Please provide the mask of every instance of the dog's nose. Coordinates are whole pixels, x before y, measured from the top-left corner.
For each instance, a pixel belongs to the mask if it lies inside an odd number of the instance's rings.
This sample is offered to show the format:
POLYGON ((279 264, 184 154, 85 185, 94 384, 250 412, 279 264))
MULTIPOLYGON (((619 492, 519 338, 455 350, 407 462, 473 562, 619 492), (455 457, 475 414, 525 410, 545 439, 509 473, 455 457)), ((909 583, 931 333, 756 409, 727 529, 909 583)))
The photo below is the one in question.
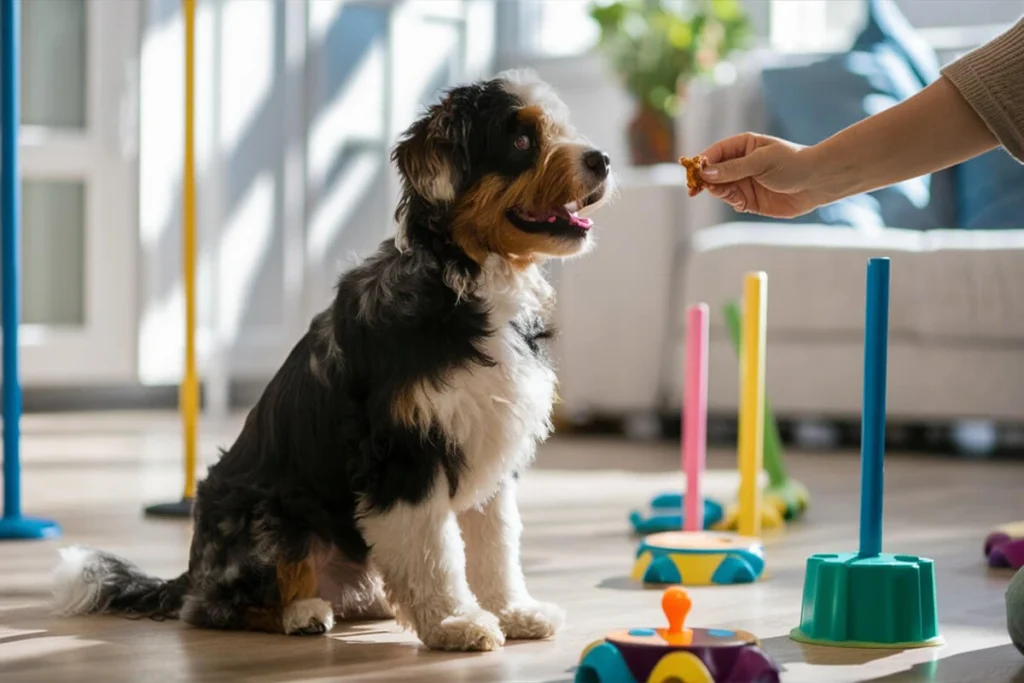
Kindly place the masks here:
POLYGON ((591 150, 584 154, 583 159, 585 166, 600 179, 606 178, 609 172, 610 166, 610 157, 605 153, 599 150, 591 150))

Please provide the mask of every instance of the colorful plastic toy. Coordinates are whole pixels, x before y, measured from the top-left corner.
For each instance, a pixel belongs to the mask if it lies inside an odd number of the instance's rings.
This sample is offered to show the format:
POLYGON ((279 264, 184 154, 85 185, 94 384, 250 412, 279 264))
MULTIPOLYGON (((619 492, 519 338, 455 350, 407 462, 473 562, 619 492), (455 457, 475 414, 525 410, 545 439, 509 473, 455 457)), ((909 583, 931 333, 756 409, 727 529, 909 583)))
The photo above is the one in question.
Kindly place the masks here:
POLYGON ((147 516, 191 519, 196 490, 198 424, 200 404, 200 385, 197 367, 196 344, 196 269, 197 235, 195 151, 195 34, 196 0, 182 0, 185 66, 184 75, 184 123, 182 232, 183 246, 182 255, 185 310, 185 345, 184 374, 179 387, 179 411, 182 422, 184 453, 184 485, 181 499, 146 506, 143 513, 147 516))
POLYGON ((0 5, 0 277, 2 281, 2 295, 0 299, 0 315, 2 322, 2 404, 3 515, 0 519, 0 540, 52 539, 61 535, 60 527, 55 521, 24 516, 21 505, 20 428, 22 409, 19 351, 19 333, 21 292, 20 269, 20 175, 18 159, 19 148, 20 50, 20 3, 13 0, 1 0, 0 5))
POLYGON ((706 443, 709 312, 708 305, 701 303, 687 309, 686 372, 684 379, 684 396, 681 419, 682 430, 681 447, 682 470, 686 480, 686 496, 678 494, 663 494, 652 500, 652 507, 674 511, 658 512, 647 518, 634 510, 630 517, 634 530, 641 534, 684 530, 694 532, 709 528, 723 518, 723 510, 719 504, 703 498, 700 488, 700 478, 704 467, 706 443))
POLYGON ((873 258, 868 261, 862 421, 860 547, 857 553, 812 555, 807 561, 800 625, 790 632, 794 640, 814 644, 846 647, 903 649, 941 644, 938 626, 935 578, 933 560, 914 556, 882 553, 882 530, 887 343, 890 263, 888 258, 873 258))
MULTIPOLYGON (((768 476, 768 485, 763 491, 765 505, 775 509, 784 520, 791 520, 801 517, 809 504, 809 491, 801 482, 790 478, 784 464, 783 451, 777 423, 766 394, 764 401, 764 441, 763 456, 764 468, 768 476)), ((723 316, 737 355, 741 352, 742 323, 739 305, 734 301, 728 301, 723 307, 723 316)))
MULTIPOLYGON (((656 509, 647 517, 638 511, 631 511, 630 516, 630 523, 635 533, 639 535, 682 530, 685 525, 684 516, 679 511, 684 505, 684 497, 677 494, 662 494, 666 496, 674 496, 674 500, 679 501, 676 505, 655 505, 656 498, 652 503, 652 507, 656 509)), ((711 529, 723 519, 724 513, 722 506, 714 501, 706 499, 703 502, 703 529, 711 529)))
POLYGON ((1003 568, 1019 569, 1024 566, 1024 521, 1002 525, 996 529, 985 538, 984 553, 990 567, 1003 568))
POLYGON ((762 528, 772 529, 784 526, 782 515, 773 507, 765 507, 762 490, 757 481, 763 465, 765 425, 764 419, 765 403, 765 358, 766 350, 767 276, 762 271, 746 274, 744 284, 744 312, 742 350, 740 361, 740 397, 738 451, 740 475, 740 489, 737 503, 728 509, 722 521, 713 527, 717 530, 735 530, 746 536, 759 536, 762 528))
POLYGON ((686 359, 687 365, 683 444, 687 493, 684 520, 687 528, 681 532, 662 532, 645 538, 638 549, 631 577, 646 584, 682 583, 688 585, 719 585, 757 581, 764 569, 763 547, 757 536, 761 530, 760 489, 758 482, 761 420, 749 418, 760 415, 757 402, 763 400, 764 329, 766 292, 766 277, 764 273, 750 273, 746 278, 745 293, 750 321, 749 357, 744 357, 748 371, 741 376, 742 395, 739 456, 741 477, 741 493, 736 524, 747 531, 743 535, 703 532, 701 480, 704 467, 706 440, 707 357, 709 329, 708 307, 702 303, 688 309, 686 359))
POLYGON ((640 544, 632 572, 632 579, 648 584, 723 585, 754 582, 762 575, 765 565, 763 547, 760 539, 728 533, 704 532, 664 532, 647 536, 640 544))
POLYGON ((781 668, 760 646, 759 640, 749 632, 720 629, 688 628, 684 624, 692 603, 685 590, 674 586, 666 590, 662 599, 662 607, 669 624, 668 628, 647 628, 613 631, 603 640, 593 642, 584 649, 574 681, 579 683, 779 683, 781 668))

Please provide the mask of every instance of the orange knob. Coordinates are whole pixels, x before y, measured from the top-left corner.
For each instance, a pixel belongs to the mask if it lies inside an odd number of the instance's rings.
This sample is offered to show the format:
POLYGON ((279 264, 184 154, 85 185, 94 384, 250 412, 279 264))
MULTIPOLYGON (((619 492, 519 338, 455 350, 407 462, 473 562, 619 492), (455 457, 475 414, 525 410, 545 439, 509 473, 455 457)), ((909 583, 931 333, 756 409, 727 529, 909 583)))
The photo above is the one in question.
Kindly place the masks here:
POLYGON ((685 630, 684 626, 686 618, 692 606, 692 602, 686 590, 678 586, 674 586, 665 590, 662 600, 662 609, 669 623, 668 634, 682 634, 685 630))

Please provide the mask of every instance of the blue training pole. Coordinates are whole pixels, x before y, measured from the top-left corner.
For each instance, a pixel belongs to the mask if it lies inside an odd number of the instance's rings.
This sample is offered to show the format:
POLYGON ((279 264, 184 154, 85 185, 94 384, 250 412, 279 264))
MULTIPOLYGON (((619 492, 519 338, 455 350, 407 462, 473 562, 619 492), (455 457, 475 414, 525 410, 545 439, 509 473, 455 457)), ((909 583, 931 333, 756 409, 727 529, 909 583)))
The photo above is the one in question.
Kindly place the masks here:
POLYGON ((60 533, 59 527, 52 521, 24 518, 21 513, 20 466, 20 422, 22 402, 19 368, 18 330, 20 318, 19 232, 20 228, 18 147, 19 105, 19 0, 0 0, 0 117, 0 265, 2 284, 2 298, 0 312, 2 318, 3 424, 3 456, 4 496, 3 517, 0 521, 0 539, 24 539, 53 537, 60 533))
POLYGON ((868 261, 867 274, 864 362, 864 379, 862 403, 861 458, 862 480, 861 484, 860 557, 876 557, 881 554, 883 500, 887 354, 890 260, 886 258, 872 258, 868 261))

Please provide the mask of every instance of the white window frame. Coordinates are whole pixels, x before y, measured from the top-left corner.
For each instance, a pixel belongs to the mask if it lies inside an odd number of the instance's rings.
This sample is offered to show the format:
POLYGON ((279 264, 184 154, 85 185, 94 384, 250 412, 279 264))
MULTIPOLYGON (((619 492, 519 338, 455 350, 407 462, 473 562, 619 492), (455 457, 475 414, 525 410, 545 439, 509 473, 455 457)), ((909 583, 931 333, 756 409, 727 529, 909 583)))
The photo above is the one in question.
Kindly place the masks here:
POLYGON ((84 271, 84 325, 25 324, 21 325, 22 379, 27 386, 108 385, 134 381, 136 326, 137 163, 135 107, 139 4, 131 0, 80 0, 86 3, 86 127, 76 130, 23 125, 19 132, 20 170, 22 181, 72 181, 84 183, 83 247, 84 271))

